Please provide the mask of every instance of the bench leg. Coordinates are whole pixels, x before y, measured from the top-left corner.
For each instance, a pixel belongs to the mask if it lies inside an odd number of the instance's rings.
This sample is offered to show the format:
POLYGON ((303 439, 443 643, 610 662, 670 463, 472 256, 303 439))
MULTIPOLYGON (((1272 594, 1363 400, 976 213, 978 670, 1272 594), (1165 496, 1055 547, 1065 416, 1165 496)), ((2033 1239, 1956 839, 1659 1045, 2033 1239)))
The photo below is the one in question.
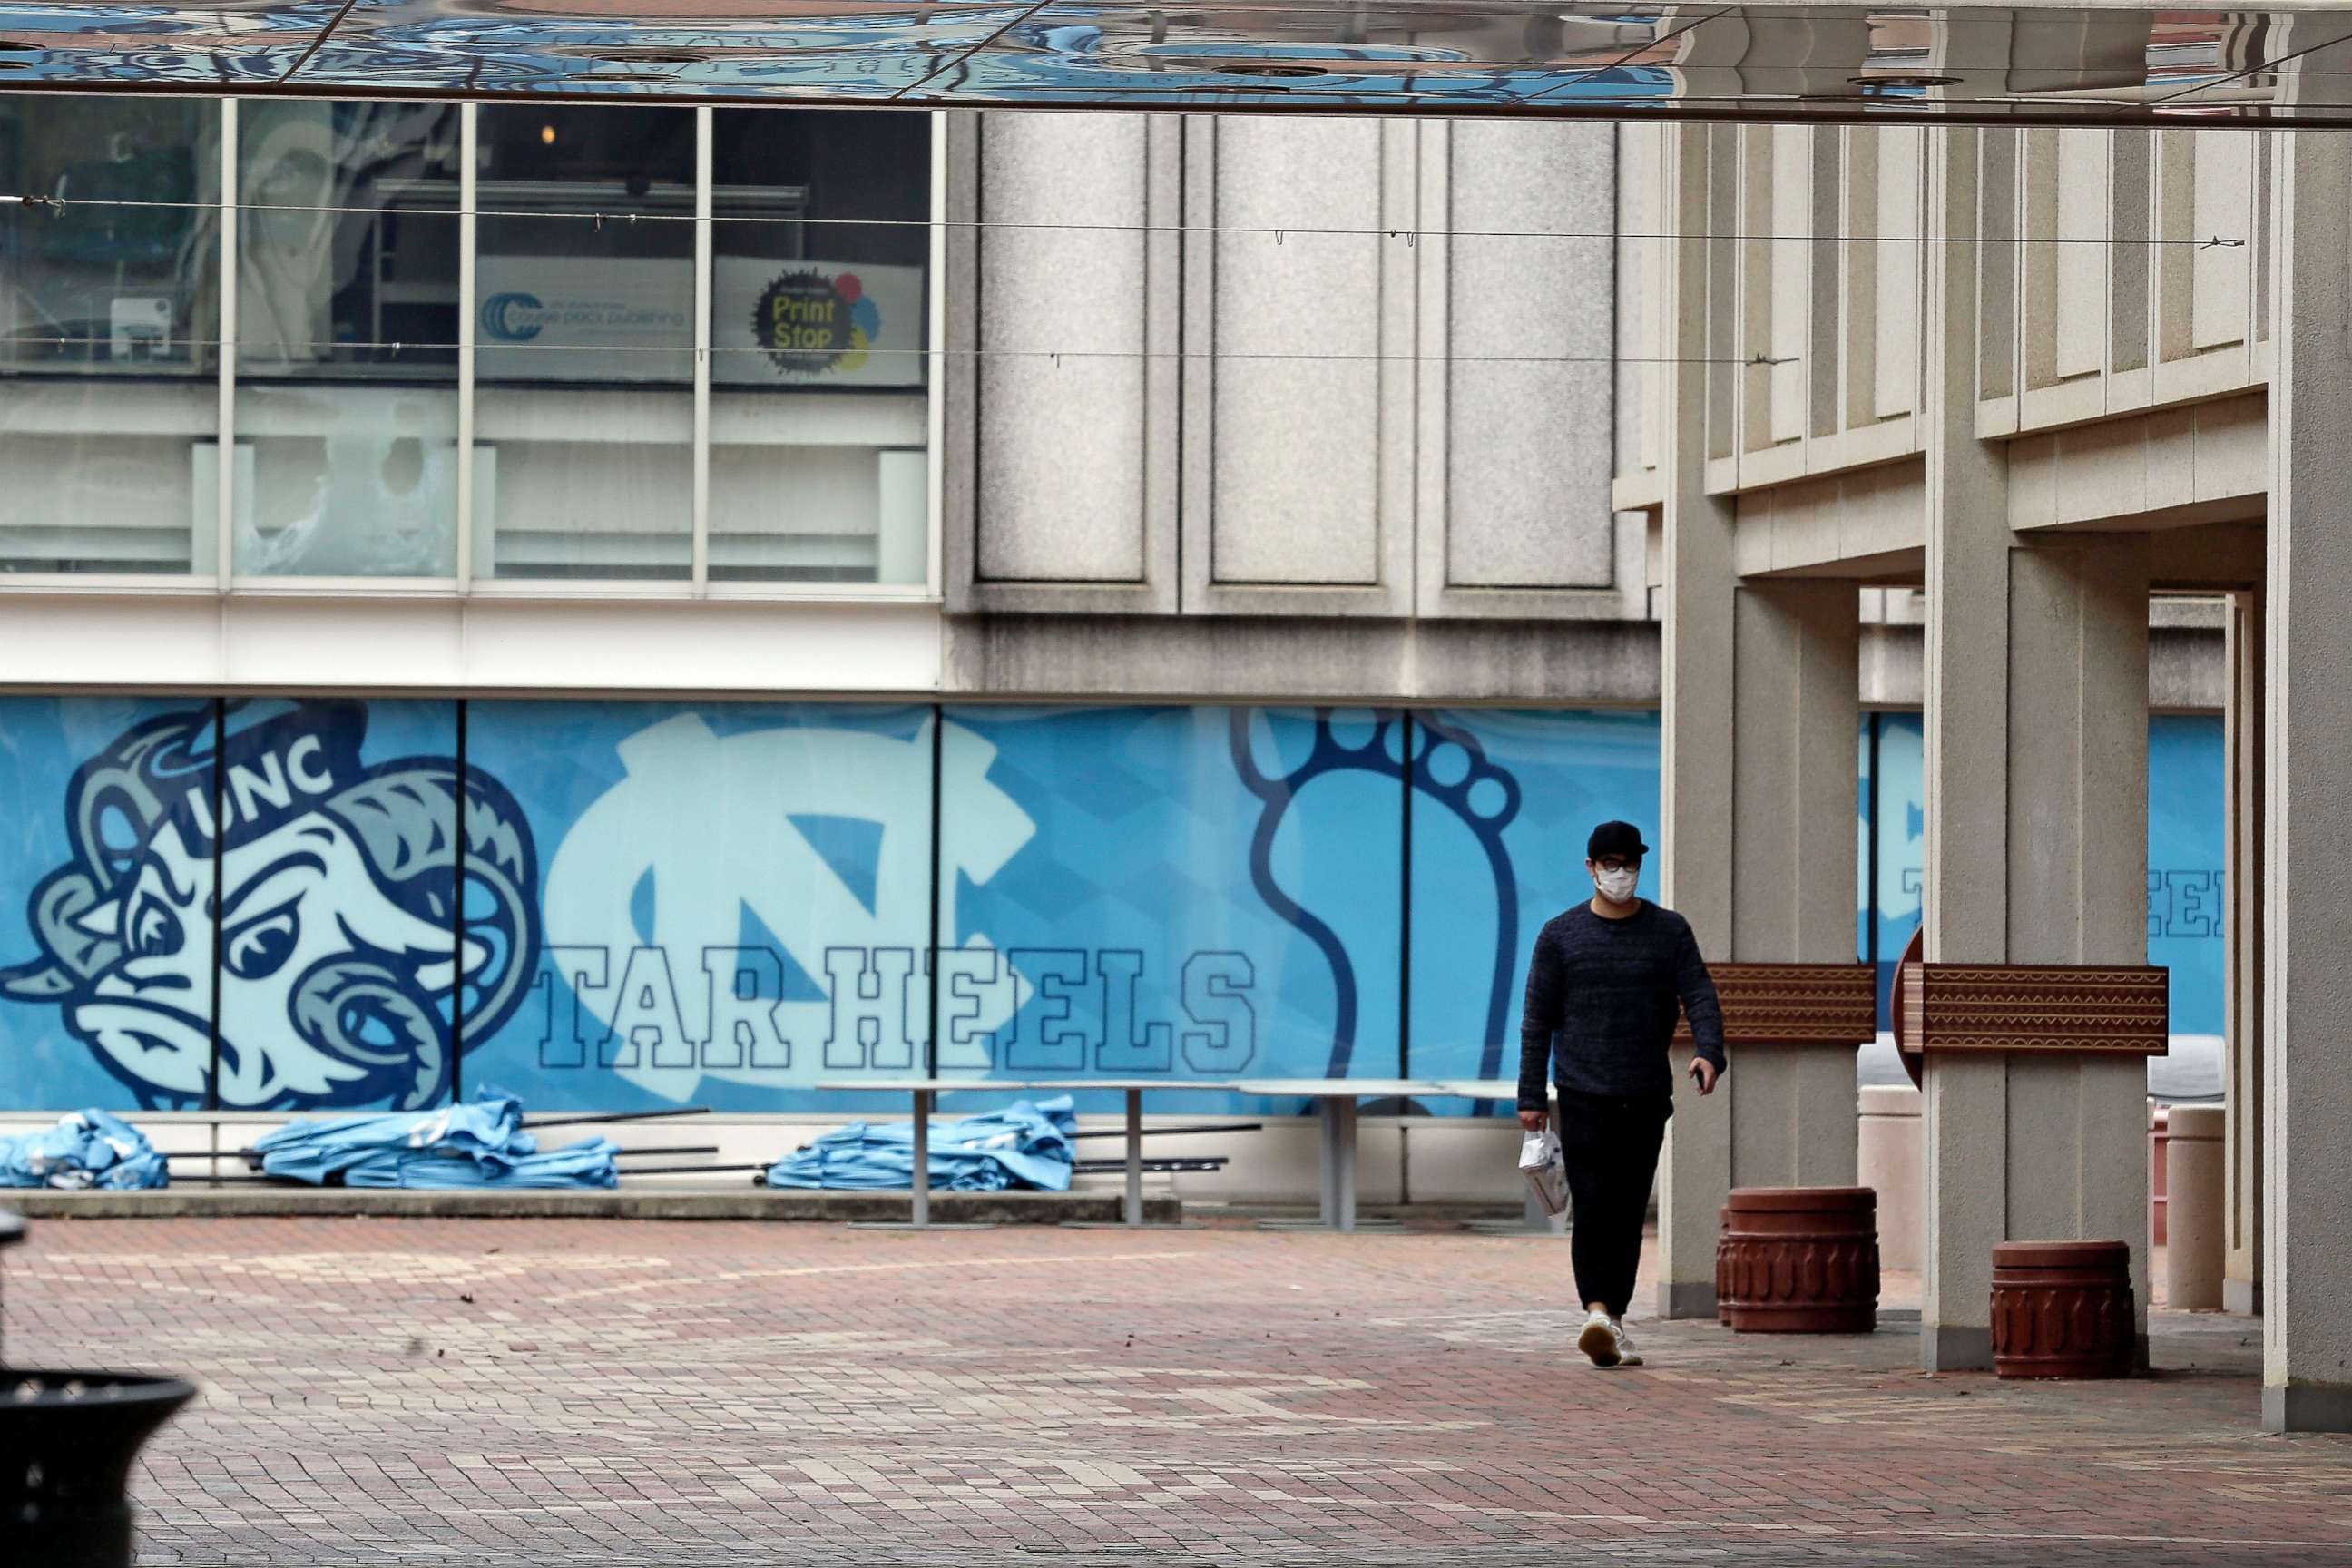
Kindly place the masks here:
POLYGON ((1131 1227, 1143 1225, 1141 1122, 1141 1090, 1129 1088, 1125 1094, 1126 1130, 1126 1175, 1123 1214, 1124 1224, 1131 1227))

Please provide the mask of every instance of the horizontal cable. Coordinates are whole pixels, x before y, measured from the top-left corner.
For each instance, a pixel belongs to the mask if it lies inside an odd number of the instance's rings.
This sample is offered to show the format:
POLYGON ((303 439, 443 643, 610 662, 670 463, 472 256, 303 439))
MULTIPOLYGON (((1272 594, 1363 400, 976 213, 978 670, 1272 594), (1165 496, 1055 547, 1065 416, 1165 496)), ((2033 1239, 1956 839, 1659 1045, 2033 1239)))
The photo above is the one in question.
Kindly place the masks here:
MULTIPOLYGON (((772 349, 757 346, 696 346, 692 344, 478 343, 472 346, 478 354, 583 353, 725 354, 800 357, 842 356, 853 353, 874 356, 1045 359, 1057 363, 1064 360, 1234 360, 1318 363, 1700 364, 1760 367, 1799 363, 1797 357, 1678 358, 1606 355, 1446 354, 1231 350, 1198 351, 902 348, 870 346, 860 349, 772 349)), ((268 340, 266 344, 220 339, 141 337, 133 340, 144 345, 194 349, 236 348, 242 359, 266 345, 267 356, 247 362, 247 369, 276 363, 301 369, 331 363, 332 360, 285 361, 284 348, 402 353, 415 351, 458 353, 464 344, 399 340, 380 342, 268 340)), ((115 337, 0 334, 0 345, 64 347, 113 345, 115 337)), ((23 369, 0 363, 0 372, 23 369)))
POLYGON ((1281 243, 1290 237, 1389 238, 1414 244, 1422 237, 1497 239, 1878 243, 1919 244, 1968 243, 2069 246, 2183 246, 2206 248, 2243 247, 2243 237, 2153 237, 2128 239, 2089 237, 1937 237, 1877 234, 1673 233, 1633 231, 1549 231, 1373 227, 1116 224, 982 219, 854 218, 715 214, 706 220, 690 214, 296 204, 176 202, 125 198, 79 198, 34 195, 0 195, 0 205, 13 205, 58 216, 73 207, 164 208, 188 211, 504 219, 563 219, 626 226, 643 223, 782 225, 818 227, 943 229, 1263 237, 1281 243))

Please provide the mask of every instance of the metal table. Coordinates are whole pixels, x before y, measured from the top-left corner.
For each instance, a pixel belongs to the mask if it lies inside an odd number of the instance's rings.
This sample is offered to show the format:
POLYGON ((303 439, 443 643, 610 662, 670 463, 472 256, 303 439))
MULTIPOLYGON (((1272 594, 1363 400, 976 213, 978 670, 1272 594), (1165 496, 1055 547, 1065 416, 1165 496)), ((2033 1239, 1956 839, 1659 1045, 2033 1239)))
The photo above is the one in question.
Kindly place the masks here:
POLYGON ((1024 1092, 1036 1087, 1025 1081, 964 1078, 911 1078, 824 1081, 814 1086, 821 1091, 910 1094, 912 1099, 912 1161, 910 1215, 907 1222, 858 1222, 870 1228, 929 1229, 939 1228, 987 1228, 982 1222, 934 1222, 929 1218, 929 1122, 935 1097, 942 1092, 974 1091, 1024 1092))
MULTIPOLYGON (((1127 1227, 1142 1227, 1141 1106, 1143 1093, 1155 1090, 1230 1091, 1238 1086, 1227 1081, 1158 1079, 1076 1079, 1025 1081, 1023 1088, 1046 1092, 1119 1091, 1125 1098, 1125 1185, 1120 1225, 1127 1227)), ((1072 1226, 1089 1226, 1102 1222, 1067 1221, 1072 1226)))
MULTIPOLYGON (((894 1228, 946 1228, 945 1223, 929 1221, 929 1121, 936 1095, 945 1092, 995 1091, 1021 1094, 1113 1090, 1124 1092, 1126 1102, 1125 1154, 1127 1169, 1122 1226, 1140 1227, 1143 1224, 1141 1189, 1141 1098, 1150 1090, 1231 1090, 1238 1086, 1226 1081, 1160 1079, 1024 1079, 952 1078, 907 1078, 824 1081, 814 1086, 818 1090, 900 1093, 911 1095, 913 1164, 910 1220, 892 1223, 894 1228)), ((959 1225, 956 1228, 978 1228, 971 1225, 959 1225)))
MULTIPOLYGON (((1357 1114, 1360 1102, 1365 1100, 1422 1098, 1444 1092, 1437 1083, 1413 1079, 1244 1079, 1231 1086, 1240 1093, 1273 1099, 1310 1098, 1316 1104, 1320 1123, 1318 1217, 1314 1226, 1348 1232, 1364 1228, 1357 1215, 1357 1114)), ((1397 1221, 1377 1222, 1384 1228, 1396 1228, 1397 1221)), ((1280 1228, 1299 1222, 1268 1222, 1280 1228)))

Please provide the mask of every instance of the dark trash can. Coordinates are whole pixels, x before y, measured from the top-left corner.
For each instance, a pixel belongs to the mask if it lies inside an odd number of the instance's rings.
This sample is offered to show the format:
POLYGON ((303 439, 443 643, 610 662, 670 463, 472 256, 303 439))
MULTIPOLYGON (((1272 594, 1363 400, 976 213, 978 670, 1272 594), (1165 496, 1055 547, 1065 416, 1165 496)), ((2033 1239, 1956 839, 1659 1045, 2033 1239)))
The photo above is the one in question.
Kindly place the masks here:
MULTIPOLYGON (((16 1368, 0 1362, 0 1539, 6 1542, 5 1561, 49 1568, 131 1568, 134 1551, 133 1511, 126 1493, 130 1471, 141 1447, 161 1425, 194 1395, 194 1386, 179 1378, 130 1373, 16 1368)), ((24 1221, 14 1214, 0 1213, 0 1248, 23 1239, 24 1221)))

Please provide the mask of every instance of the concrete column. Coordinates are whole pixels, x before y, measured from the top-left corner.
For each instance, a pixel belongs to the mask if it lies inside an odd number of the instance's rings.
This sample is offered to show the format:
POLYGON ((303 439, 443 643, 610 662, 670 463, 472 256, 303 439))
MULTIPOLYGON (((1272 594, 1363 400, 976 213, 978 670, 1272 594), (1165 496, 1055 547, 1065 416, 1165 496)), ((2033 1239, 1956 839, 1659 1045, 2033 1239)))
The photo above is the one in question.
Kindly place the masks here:
POLYGON ((2225 1050, 2226 1054, 2225 1241, 2223 1306, 2231 1312, 2256 1313, 2262 1310, 2263 1061, 2262 1022, 2263 804, 2263 612, 2259 592, 2231 595, 2225 638, 2229 683, 2225 715, 2227 853, 2225 863, 2225 1050))
MULTIPOLYGON (((1684 237, 1664 242, 1661 313, 1669 359, 1663 437, 1663 519, 1661 820, 1662 900, 1688 918, 1703 952, 1711 959, 1727 956, 1732 940, 1734 721, 1733 681, 1737 581, 1732 561, 1733 507, 1706 489, 1712 365, 1709 273, 1718 260, 1728 275, 1729 242, 1684 237)), ((1731 1084, 1707 1100, 1680 1094, 1661 1161, 1658 1311, 1664 1317, 1711 1317, 1715 1314, 1714 1255, 1721 1206, 1730 1184, 1731 1084)), ((1691 237, 1733 233, 1731 129, 1676 124, 1662 132, 1670 233, 1691 237)))
POLYGON ((2168 1144, 2168 1237, 2165 1277, 2168 1305, 2173 1310, 2212 1310, 2221 1308, 2224 1252, 2224 1129, 2226 1114, 2222 1107, 2181 1105, 2171 1108, 2168 1144))
MULTIPOLYGON (((2144 538, 2084 536, 2022 549, 2007 527, 2005 455, 1974 436, 1979 247, 1947 242, 1929 246, 1928 332, 1926 952, 1929 961, 2088 964, 2145 963, 2147 550, 2144 538)), ((2143 1315, 2148 1293, 2144 1061, 2137 1057, 1929 1055, 1924 1121, 1927 1235, 1923 1263, 1922 1364, 1932 1371, 1990 1366, 1990 1249, 2002 1239, 2121 1238, 2132 1245, 2135 1290, 2143 1315)), ((2001 133, 1947 128, 1933 138, 1929 186, 1931 235, 1961 240, 1976 234, 1985 151, 2006 153, 2001 133)))
MULTIPOLYGON (((1728 241, 1692 238, 1670 241, 1664 301, 1671 351, 1663 512, 1664 584, 1663 901, 1687 917, 1710 961, 1853 962, 1859 625, 1853 584, 1824 580, 1740 584, 1732 563, 1733 508, 1706 490, 1706 460, 1726 438, 1723 371, 1702 362, 1729 358, 1728 241)), ((1681 1094, 1661 1164, 1659 1312, 1665 1317, 1713 1316, 1718 1214, 1733 1185, 1852 1184, 1855 1170, 1855 1055, 1850 1047, 1774 1047, 1736 1050, 1731 1070, 1711 1099, 1681 1094)), ((1733 135, 1727 128, 1675 127, 1664 133, 1676 235, 1735 233, 1733 135)))
MULTIPOLYGON (((1856 777, 1853 752, 1858 726, 1859 623, 1854 586, 1844 581, 1786 581, 1744 584, 1735 599, 1732 934, 1729 958, 1749 962, 1853 963, 1854 958, 1856 777)), ((1771 1046, 1740 1049, 1718 1095, 1729 1091, 1729 1186, 1853 1185, 1856 1179, 1856 1053, 1851 1046, 1771 1046)))
POLYGON ((1921 1184, 1922 1160, 1920 1091, 1906 1086, 1860 1089, 1857 1138, 1857 1181, 1875 1190, 1881 1267, 1906 1274, 1919 1269, 1924 1227, 1921 1184))
POLYGON ((2352 1073, 2345 1072, 2341 1045, 2352 1033, 2352 994, 2345 956, 2352 951, 2352 726, 2344 722, 2343 694, 2352 675, 2352 557, 2342 531, 2352 508, 2352 466, 2343 459, 2344 431, 2352 427, 2352 141, 2316 132, 2278 132, 2273 152, 2273 359, 2270 393, 2264 897, 2263 929, 2265 1169, 2263 1273, 2265 1345, 2263 1420, 2265 1430, 2352 1430, 2352 1163, 2344 1154, 2352 1131, 2352 1073))
MULTIPOLYGON (((1929 132, 1928 177, 1926 255, 1924 409, 1927 625, 1924 642, 1925 956, 1934 962, 1999 962, 2006 959, 2007 822, 2005 788, 2008 743, 2008 577, 2007 467, 2002 452, 1976 439, 1979 247, 1981 161, 1987 149, 2010 153, 2014 134, 1949 126, 1929 132)), ((1934 1061, 1924 1082, 1923 1120, 1922 1364, 1928 1369, 1990 1366, 1990 1245, 2006 1232, 2005 1194, 1985 1175, 2006 1163, 2006 1070, 1999 1058, 1951 1057, 1934 1061)))

